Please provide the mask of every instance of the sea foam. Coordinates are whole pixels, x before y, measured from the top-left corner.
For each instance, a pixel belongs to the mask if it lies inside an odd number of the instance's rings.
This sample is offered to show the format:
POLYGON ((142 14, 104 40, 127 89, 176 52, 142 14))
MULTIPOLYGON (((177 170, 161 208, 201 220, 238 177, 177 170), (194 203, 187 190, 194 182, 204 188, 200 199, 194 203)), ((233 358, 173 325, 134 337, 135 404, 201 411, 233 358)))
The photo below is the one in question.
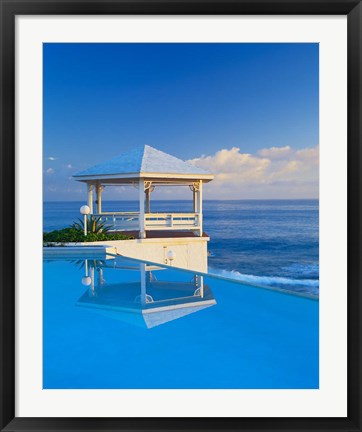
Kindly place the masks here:
POLYGON ((233 270, 220 270, 209 267, 208 272, 211 274, 219 276, 252 284, 270 286, 287 286, 317 288, 319 287, 319 280, 315 279, 296 279, 280 277, 272 276, 259 276, 247 274, 243 274, 237 271, 233 270))

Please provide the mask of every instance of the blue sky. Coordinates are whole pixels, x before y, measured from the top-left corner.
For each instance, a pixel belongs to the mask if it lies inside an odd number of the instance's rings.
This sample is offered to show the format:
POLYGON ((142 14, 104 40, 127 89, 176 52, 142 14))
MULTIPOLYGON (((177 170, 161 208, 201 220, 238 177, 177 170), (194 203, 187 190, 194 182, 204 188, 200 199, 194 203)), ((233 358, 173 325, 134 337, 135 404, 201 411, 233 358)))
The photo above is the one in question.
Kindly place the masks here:
MULTIPOLYGON (((147 144, 215 172, 216 178, 205 191, 206 198, 318 198, 318 77, 319 71, 318 44, 44 44, 44 132, 43 137, 44 173, 44 200, 85 200, 85 187, 71 179, 72 174, 100 162, 110 159, 135 146, 147 144)), ((131 191, 109 191, 109 198, 132 198, 131 191)))

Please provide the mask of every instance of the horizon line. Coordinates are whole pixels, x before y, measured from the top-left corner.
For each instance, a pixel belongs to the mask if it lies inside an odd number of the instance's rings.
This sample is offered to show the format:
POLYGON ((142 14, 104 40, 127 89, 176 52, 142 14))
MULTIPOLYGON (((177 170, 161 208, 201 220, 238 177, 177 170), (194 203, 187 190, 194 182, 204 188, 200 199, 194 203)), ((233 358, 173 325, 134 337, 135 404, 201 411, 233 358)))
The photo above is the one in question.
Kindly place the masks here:
MULTIPOLYGON (((251 198, 229 199, 203 199, 203 202, 210 201, 303 201, 312 200, 319 201, 319 197, 317 198, 251 198)), ((77 199, 79 200, 43 200, 43 204, 45 202, 79 202, 83 201, 85 202, 88 200, 83 200, 77 199)), ((192 199, 155 199, 150 202, 169 201, 192 201, 192 199)), ((137 202, 140 200, 134 199, 112 199, 106 200, 102 200, 103 203, 107 202, 120 201, 132 201, 137 202)))

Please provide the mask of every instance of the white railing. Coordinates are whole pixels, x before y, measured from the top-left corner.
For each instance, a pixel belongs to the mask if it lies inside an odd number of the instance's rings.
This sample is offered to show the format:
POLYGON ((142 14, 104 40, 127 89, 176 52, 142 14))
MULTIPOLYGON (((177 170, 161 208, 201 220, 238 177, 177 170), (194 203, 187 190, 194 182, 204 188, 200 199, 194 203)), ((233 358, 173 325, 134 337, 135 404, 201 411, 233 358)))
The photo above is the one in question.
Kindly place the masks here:
MULTIPOLYGON (((145 218, 144 222, 145 230, 196 230, 200 229, 200 215, 196 213, 146 213, 144 217, 145 218)), ((94 214, 95 217, 101 217, 101 220, 106 222, 112 229, 128 231, 139 230, 139 218, 140 216, 138 212, 104 212, 101 214, 94 214)))
POLYGON ((105 221, 107 226, 110 226, 112 230, 129 231, 138 231, 139 227, 139 212, 104 212, 101 214, 94 214, 95 217, 100 217, 102 221, 105 221))
POLYGON ((196 213, 145 213, 145 229, 148 230, 195 230, 199 228, 199 215, 196 213))

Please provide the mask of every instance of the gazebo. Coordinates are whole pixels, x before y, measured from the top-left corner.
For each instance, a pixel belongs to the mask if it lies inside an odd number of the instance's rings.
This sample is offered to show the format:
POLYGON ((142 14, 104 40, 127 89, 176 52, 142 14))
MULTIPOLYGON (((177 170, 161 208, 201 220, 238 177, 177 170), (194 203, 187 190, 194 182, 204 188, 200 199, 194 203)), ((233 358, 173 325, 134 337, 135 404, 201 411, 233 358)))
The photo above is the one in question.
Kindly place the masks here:
POLYGON ((74 175, 74 179, 87 184, 88 198, 88 205, 90 209, 90 214, 99 217, 111 225, 113 230, 124 231, 139 231, 139 238, 146 238, 146 233, 154 231, 180 231, 193 232, 199 236, 203 236, 202 199, 203 184, 212 180, 214 176, 202 169, 150 146, 144 145, 123 154, 111 160, 94 166, 74 175), (193 202, 193 213, 152 213, 151 208, 150 197, 155 188, 165 186, 188 186, 192 192, 193 202), (132 185, 138 188, 139 212, 102 211, 102 193, 105 187, 132 185), (96 195, 96 209, 93 205, 94 198, 94 190, 96 195))
POLYGON ((85 260, 86 277, 82 281, 89 279, 88 288, 76 303, 77 307, 87 308, 106 317, 122 321, 149 329, 210 307, 217 304, 213 294, 208 285, 204 283, 202 275, 195 275, 190 279, 186 272, 183 280, 169 280, 169 276, 162 276, 164 268, 141 263, 131 266, 130 263, 123 264, 116 261, 112 264, 108 262, 96 261, 94 265, 88 265, 95 262, 85 260), (106 283, 103 278, 103 270, 110 272, 116 270, 120 275, 118 283, 106 283), (139 280, 127 275, 132 271, 139 273, 139 280), (159 281, 156 274, 158 270, 161 276, 159 281), (98 278, 95 277, 95 271, 98 271, 98 278))

